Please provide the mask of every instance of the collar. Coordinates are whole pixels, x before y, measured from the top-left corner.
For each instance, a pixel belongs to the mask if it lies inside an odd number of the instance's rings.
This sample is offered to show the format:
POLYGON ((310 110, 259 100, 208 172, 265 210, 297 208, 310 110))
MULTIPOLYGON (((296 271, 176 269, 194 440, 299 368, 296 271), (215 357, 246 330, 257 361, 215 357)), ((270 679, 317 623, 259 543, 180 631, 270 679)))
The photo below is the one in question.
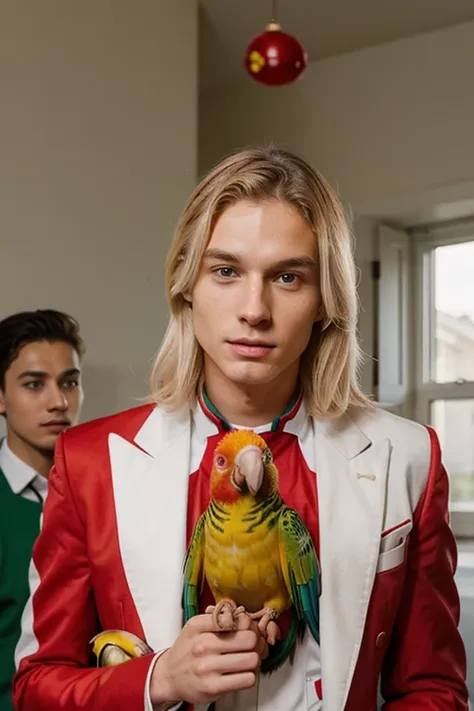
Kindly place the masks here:
POLYGON ((14 454, 8 446, 6 436, 1 443, 0 448, 0 467, 14 494, 19 494, 40 475, 31 467, 22 461, 18 456, 14 454))
POLYGON ((249 427, 233 425, 218 411, 209 399, 206 393, 203 389, 198 397, 197 402, 192 414, 194 430, 198 439, 204 442, 211 436, 234 429, 250 429, 259 434, 270 432, 287 432, 295 435, 302 439, 310 423, 310 420, 301 395, 295 396, 281 415, 275 418, 272 422, 255 427, 249 427))

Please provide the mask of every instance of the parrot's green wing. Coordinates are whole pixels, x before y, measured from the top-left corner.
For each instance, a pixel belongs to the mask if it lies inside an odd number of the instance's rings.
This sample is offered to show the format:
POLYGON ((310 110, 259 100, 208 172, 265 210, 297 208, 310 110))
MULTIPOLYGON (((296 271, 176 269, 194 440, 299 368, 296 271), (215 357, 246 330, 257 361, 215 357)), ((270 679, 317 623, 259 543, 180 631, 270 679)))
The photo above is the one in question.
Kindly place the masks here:
POLYGON ((186 557, 184 571, 184 580, 182 602, 185 623, 192 617, 199 613, 199 592, 202 586, 203 578, 204 543, 205 527, 205 522, 206 514, 203 513, 196 524, 186 557))
POLYGON ((280 514, 278 524, 280 557, 284 579, 292 602, 294 606, 298 620, 307 624, 315 640, 320 643, 319 622, 320 570, 312 538, 303 521, 296 511, 285 506, 280 514))

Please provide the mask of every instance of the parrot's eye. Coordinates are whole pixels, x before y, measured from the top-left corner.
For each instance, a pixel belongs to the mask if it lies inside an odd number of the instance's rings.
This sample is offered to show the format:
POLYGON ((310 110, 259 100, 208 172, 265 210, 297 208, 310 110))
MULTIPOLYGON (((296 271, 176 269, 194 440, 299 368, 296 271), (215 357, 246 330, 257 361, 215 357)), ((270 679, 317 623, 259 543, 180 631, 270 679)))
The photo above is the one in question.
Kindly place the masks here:
POLYGON ((272 454, 270 450, 268 448, 263 451, 262 458, 265 464, 268 464, 272 462, 273 460, 272 454))
POLYGON ((215 464, 217 468, 221 469, 225 468, 226 464, 226 458, 222 455, 217 455, 216 459, 215 460, 215 464))

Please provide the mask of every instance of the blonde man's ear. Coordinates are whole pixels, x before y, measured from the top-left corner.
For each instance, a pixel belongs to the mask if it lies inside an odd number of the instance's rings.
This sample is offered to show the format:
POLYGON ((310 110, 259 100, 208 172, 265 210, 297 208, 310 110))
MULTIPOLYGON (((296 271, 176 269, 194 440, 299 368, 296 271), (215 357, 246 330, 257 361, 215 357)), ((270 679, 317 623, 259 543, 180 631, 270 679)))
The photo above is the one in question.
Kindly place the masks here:
POLYGON ((326 316, 325 307, 321 304, 318 308, 317 312, 315 316, 314 321, 316 323, 324 320, 326 316))

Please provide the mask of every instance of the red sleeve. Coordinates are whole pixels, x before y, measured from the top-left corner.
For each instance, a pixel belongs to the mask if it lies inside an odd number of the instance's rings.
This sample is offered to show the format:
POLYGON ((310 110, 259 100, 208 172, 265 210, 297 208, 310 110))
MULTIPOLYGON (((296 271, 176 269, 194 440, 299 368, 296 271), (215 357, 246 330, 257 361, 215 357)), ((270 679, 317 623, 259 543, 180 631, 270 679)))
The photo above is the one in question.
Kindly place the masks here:
POLYGON ((44 511, 42 530, 33 551, 33 566, 31 575, 32 611, 27 608, 23 623, 23 633, 19 648, 22 659, 12 687, 16 711, 103 711, 108 708, 117 711, 144 711, 145 683, 149 667, 155 656, 151 654, 116 667, 90 668, 90 640, 100 630, 97 617, 87 553, 85 530, 74 504, 65 461, 62 437, 60 437, 56 449, 55 466, 50 474, 48 496, 44 511))
POLYGON ((431 441, 431 461, 426 490, 414 514, 414 525, 409 542, 406 578, 402 600, 382 672, 382 693, 385 700, 384 711, 468 711, 466 680, 466 658, 464 646, 458 629, 460 612, 459 598, 454 578, 457 561, 456 543, 449 524, 448 503, 448 477, 442 465, 438 439, 433 431, 429 429, 431 441))

